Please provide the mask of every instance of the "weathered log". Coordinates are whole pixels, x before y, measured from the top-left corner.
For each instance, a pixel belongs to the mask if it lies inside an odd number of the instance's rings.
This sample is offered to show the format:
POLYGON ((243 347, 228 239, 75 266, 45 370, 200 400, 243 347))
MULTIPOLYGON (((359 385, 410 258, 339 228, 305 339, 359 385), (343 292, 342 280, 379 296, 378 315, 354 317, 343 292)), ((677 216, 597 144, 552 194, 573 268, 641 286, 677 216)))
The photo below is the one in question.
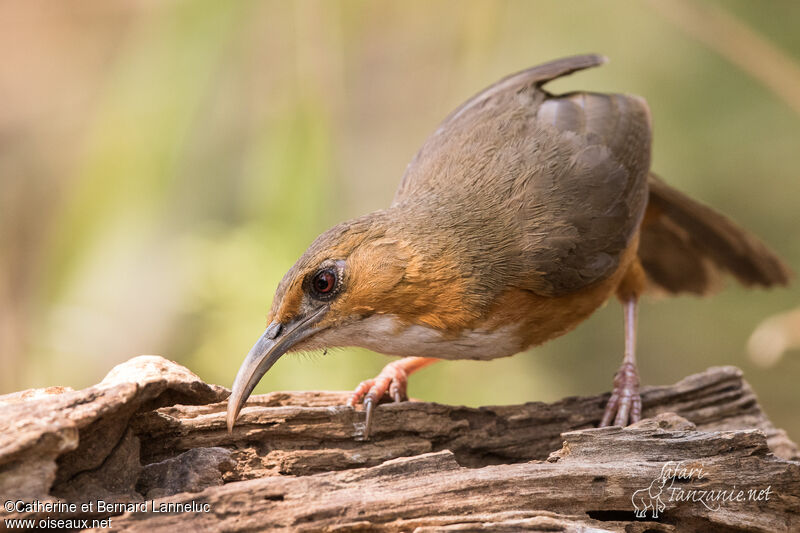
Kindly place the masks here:
POLYGON ((0 494, 4 501, 24 502, 2 512, 4 518, 89 520, 72 525, 92 527, 91 519, 110 518, 114 530, 163 530, 184 527, 232 531, 283 529, 317 531, 522 531, 790 531, 800 529, 800 457, 797 446, 769 422, 738 368, 713 368, 668 387, 648 387, 643 390, 644 421, 630 427, 595 429, 608 395, 570 398, 551 404, 540 403, 475 409, 420 402, 381 405, 377 408, 373 436, 363 440, 363 412, 344 406, 345 392, 274 393, 251 398, 231 435, 224 421, 226 389, 204 383, 187 369, 158 357, 142 356, 116 367, 99 385, 80 391, 56 388, 0 396, 0 494), (39 501, 92 503, 92 508, 47 510, 23 505, 39 501), (113 505, 99 509, 98 501, 113 505))

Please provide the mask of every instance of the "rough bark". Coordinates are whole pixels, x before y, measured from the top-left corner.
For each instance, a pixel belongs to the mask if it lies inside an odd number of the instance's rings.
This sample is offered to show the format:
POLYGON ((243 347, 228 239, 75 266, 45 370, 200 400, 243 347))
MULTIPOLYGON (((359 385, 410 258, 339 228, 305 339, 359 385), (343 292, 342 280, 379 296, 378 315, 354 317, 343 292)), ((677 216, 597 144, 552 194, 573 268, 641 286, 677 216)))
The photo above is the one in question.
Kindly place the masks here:
POLYGON ((797 446, 769 422, 738 368, 713 368, 667 387, 649 387, 643 390, 644 420, 632 427, 595 429, 608 395, 567 399, 551 404, 540 403, 475 409, 418 402, 380 405, 370 440, 363 440, 363 412, 344 406, 345 392, 274 393, 251 398, 232 434, 227 433, 224 420, 226 389, 204 383, 187 369, 158 357, 142 356, 116 367, 100 384, 81 391, 53 388, 0 396, 0 500, 94 503, 91 509, 44 511, 40 509, 1 510, 2 518, 110 519, 114 531, 167 530, 179 527, 231 531, 287 530, 328 531, 791 531, 800 529, 800 459, 797 446), (98 509, 97 500, 120 505, 112 509, 98 509), (125 511, 136 503, 139 510, 125 511))

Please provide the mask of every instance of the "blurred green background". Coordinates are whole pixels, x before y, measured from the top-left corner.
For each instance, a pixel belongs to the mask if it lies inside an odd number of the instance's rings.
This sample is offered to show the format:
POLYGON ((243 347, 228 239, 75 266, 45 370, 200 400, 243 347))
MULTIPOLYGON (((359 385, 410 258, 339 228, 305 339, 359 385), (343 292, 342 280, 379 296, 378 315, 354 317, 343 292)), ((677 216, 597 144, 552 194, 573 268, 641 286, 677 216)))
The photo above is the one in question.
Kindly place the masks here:
MULTIPOLYGON (((276 283, 315 236, 335 223, 388 205, 408 161, 441 118, 464 99, 505 74, 561 56, 589 52, 607 54, 610 64, 552 83, 553 91, 584 89, 641 94, 651 103, 655 127, 654 166, 669 182, 712 205, 760 235, 798 270, 800 213, 800 84, 792 85, 800 57, 800 3, 795 1, 637 2, 343 1, 98 1, 0 3, 0 392, 55 385, 84 387, 99 381, 115 364, 139 354, 159 354, 188 366, 205 380, 229 386, 245 354, 262 331, 276 283), (744 49, 756 71, 736 62, 744 49)), ((800 358, 792 351, 769 367, 756 364, 745 349, 749 335, 763 318, 798 306, 800 290, 747 291, 732 285, 710 300, 685 297, 645 302, 640 313, 639 358, 645 384, 668 384, 713 365, 733 364, 743 368, 771 418, 800 439, 800 358)), ((424 370, 411 380, 410 395, 426 400, 473 405, 552 400, 608 390, 622 354, 622 313, 613 301, 570 335, 517 356, 490 362, 447 361, 424 370)), ((390 358, 350 348, 318 356, 284 356, 255 391, 283 389, 349 389, 377 372, 390 358)))

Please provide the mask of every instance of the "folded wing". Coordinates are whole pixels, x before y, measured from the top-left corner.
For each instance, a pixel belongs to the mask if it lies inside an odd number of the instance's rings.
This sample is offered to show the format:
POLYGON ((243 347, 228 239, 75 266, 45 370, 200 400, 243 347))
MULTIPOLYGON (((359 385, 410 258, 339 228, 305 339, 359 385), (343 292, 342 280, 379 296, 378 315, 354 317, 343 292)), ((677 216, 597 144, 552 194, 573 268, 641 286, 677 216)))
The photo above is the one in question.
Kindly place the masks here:
POLYGON ((406 202, 435 202, 439 197, 462 206, 465 218, 495 227, 485 234, 494 239, 500 230, 509 240, 482 244, 499 252, 512 255, 514 285, 552 297, 576 291, 611 274, 618 267, 620 256, 638 229, 647 201, 647 175, 650 157, 650 120, 646 102, 635 96, 578 92, 555 96, 541 88, 545 81, 606 62, 603 57, 590 55, 563 59, 514 74, 474 96, 447 117, 410 163, 395 197, 394 206, 406 202))

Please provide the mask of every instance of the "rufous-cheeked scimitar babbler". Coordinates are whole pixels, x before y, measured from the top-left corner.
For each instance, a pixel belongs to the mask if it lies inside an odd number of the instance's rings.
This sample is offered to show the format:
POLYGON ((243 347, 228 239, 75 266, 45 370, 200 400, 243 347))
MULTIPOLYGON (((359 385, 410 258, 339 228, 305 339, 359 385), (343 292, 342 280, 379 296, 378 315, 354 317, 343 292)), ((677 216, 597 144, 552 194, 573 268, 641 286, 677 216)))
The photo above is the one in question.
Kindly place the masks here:
POLYGON ((349 404, 365 403, 367 436, 375 406, 382 399, 404 400, 408 375, 439 359, 491 359, 509 356, 567 333, 615 295, 624 309, 624 357, 600 425, 625 425, 642 417, 635 353, 636 312, 639 295, 652 288, 669 293, 709 293, 721 273, 728 272, 746 286, 786 285, 791 274, 783 262, 758 239, 717 212, 670 187, 650 171, 651 119, 646 101, 638 96, 584 92, 552 94, 543 87, 550 80, 605 63, 603 56, 585 55, 557 60, 511 75, 474 96, 446 117, 409 164, 390 207, 340 224, 320 235, 279 282, 264 332, 241 365, 228 403, 227 424, 231 430, 241 408, 260 378, 287 352, 353 345, 404 358, 388 364, 377 377, 358 385, 349 404))

